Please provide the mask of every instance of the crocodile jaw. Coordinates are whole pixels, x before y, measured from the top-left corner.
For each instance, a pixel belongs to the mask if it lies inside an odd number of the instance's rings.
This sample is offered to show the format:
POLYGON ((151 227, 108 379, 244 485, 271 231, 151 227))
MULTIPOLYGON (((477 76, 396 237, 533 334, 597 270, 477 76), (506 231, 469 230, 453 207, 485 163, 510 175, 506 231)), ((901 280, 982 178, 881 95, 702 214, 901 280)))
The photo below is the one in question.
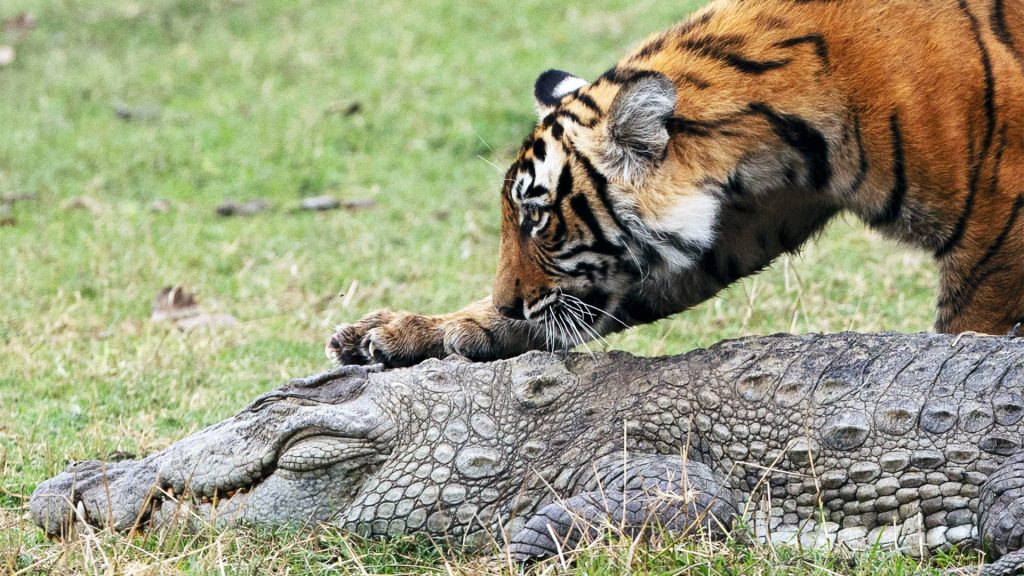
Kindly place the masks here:
POLYGON ((242 522, 289 523, 328 520, 344 508, 368 476, 389 454, 394 425, 374 403, 363 397, 338 405, 280 397, 197 433, 190 442, 180 443, 142 460, 108 464, 90 461, 73 464, 61 474, 39 485, 32 497, 32 515, 49 536, 64 536, 75 524, 106 525, 118 530, 137 530, 183 518, 223 524, 242 522))

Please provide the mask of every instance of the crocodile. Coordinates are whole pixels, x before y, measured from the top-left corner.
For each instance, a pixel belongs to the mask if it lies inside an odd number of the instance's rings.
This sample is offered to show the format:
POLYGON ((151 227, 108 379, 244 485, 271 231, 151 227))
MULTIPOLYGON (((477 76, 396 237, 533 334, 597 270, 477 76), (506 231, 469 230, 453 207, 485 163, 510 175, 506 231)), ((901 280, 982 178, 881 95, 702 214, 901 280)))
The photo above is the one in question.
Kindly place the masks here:
POLYGON ((571 549, 611 525, 637 537, 651 526, 716 535, 742 528, 752 539, 840 545, 854 549, 881 544, 920 556, 954 547, 984 549, 991 561, 984 574, 1006 574, 1024 564, 1024 340, 974 335, 844 334, 747 337, 673 357, 643 358, 620 352, 566 355, 537 352, 486 364, 453 357, 399 370, 346 366, 293 382, 258 398, 238 414, 142 459, 120 462, 79 461, 37 487, 29 503, 34 520, 51 536, 67 536, 84 524, 138 531, 186 514, 223 524, 330 523, 371 536, 422 532, 462 546, 506 546, 508 556, 524 563, 571 549))

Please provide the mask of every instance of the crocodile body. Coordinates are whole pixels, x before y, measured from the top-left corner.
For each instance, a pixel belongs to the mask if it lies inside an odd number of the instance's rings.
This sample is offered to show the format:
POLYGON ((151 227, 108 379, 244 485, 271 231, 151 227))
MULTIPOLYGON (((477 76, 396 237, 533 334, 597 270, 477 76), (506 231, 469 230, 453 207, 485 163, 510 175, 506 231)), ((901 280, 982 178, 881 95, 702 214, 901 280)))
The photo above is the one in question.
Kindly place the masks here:
POLYGON ((881 542, 917 554, 959 546, 983 546, 1003 563, 989 566, 991 574, 1017 565, 1024 525, 1024 340, 980 336, 836 334, 745 338, 675 357, 641 358, 622 353, 564 356, 536 353, 483 365, 452 358, 404 370, 374 371, 352 366, 291 383, 258 399, 238 414, 139 461, 108 464, 81 462, 38 487, 29 504, 36 520, 49 534, 64 534, 75 521, 126 529, 160 522, 184 505, 221 522, 333 522, 369 535, 425 532, 473 546, 502 541, 519 560, 550 555, 561 546, 571 546, 607 517, 636 532, 653 519, 671 529, 726 529, 743 517, 758 540, 844 543, 854 549, 881 542))

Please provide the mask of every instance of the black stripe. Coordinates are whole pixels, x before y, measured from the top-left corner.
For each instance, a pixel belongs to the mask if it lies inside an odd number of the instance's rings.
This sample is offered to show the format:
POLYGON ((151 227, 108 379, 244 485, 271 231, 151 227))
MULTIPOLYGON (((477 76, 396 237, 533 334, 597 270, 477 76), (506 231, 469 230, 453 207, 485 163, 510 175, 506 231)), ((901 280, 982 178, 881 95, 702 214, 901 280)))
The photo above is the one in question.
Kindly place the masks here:
POLYGON ((711 87, 711 83, 692 73, 682 71, 684 72, 677 72, 672 74, 672 77, 676 85, 686 84, 693 86, 699 90, 705 90, 711 87))
POLYGON ((724 49, 708 39, 688 40, 681 43, 680 48, 718 61, 742 73, 754 75, 759 75, 782 68, 791 63, 790 59, 760 61, 751 59, 732 51, 724 49))
POLYGON ((608 268, 608 264, 603 262, 596 264, 581 262, 576 264, 570 269, 564 269, 563 275, 576 278, 584 276, 592 283, 603 279, 607 277, 608 268))
POLYGON ((567 231, 562 204, 557 201, 550 206, 551 215, 550 219, 554 222, 555 226, 550 239, 549 250, 561 250, 568 238, 567 231))
POLYGON ((702 137, 714 136, 721 132, 717 129, 731 123, 731 119, 707 121, 691 119, 677 116, 666 119, 666 129, 670 135, 680 134, 689 136, 702 137))
MULTIPOLYGON (((965 233, 967 224, 973 213, 978 187, 978 182, 972 181, 965 207, 959 218, 952 234, 936 252, 935 257, 941 258, 956 248, 960 243, 965 233)), ((1003 154, 1005 150, 1007 125, 1003 124, 998 137, 992 171, 989 183, 989 195, 995 195, 998 191, 1003 154)))
POLYGON ((631 60, 638 60, 650 57, 652 55, 663 50, 665 46, 666 38, 665 34, 655 38, 643 46, 632 56, 631 60))
POLYGON ((790 25, 788 21, 782 18, 761 13, 755 16, 755 21, 761 26, 770 30, 783 30, 790 27, 790 25))
POLYGON ((881 213, 870 219, 869 223, 873 226, 879 226, 893 223, 900 217, 907 189, 907 183, 904 146, 898 113, 893 113, 890 118, 890 124, 893 152, 893 168, 894 184, 885 207, 881 213))
POLYGON ((675 26, 670 32, 679 35, 686 35, 699 29, 707 25, 711 20, 714 14, 712 11, 708 11, 697 17, 693 17, 686 21, 675 26))
POLYGON ((551 126, 551 133, 554 139, 561 140, 564 133, 564 129, 562 125, 557 122, 553 122, 551 126))
POLYGON ((992 144, 996 128, 996 105, 995 100, 996 94, 995 79, 989 52, 983 41, 978 21, 969 8, 965 0, 960 0, 959 4, 961 8, 969 18, 973 35, 978 46, 985 75, 985 98, 984 105, 986 116, 986 129, 982 149, 982 157, 986 156, 992 144))
POLYGON ((576 114, 570 111, 566 110, 559 110, 555 113, 556 117, 569 119, 578 124, 584 127, 592 127, 596 122, 585 122, 579 118, 576 114))
POLYGON ((625 68, 613 67, 604 73, 598 80, 606 80, 613 83, 622 84, 627 84, 643 78, 664 75, 660 73, 652 70, 629 68, 625 68))
POLYGON ((984 107, 986 116, 986 125, 980 155, 973 159, 970 170, 968 194, 963 209, 951 235, 935 253, 935 258, 942 258, 958 246, 962 239, 965 232, 967 223, 972 214, 980 182, 982 170, 990 151, 994 137, 996 120, 995 97, 995 82, 989 53, 982 39, 978 22, 964 0, 960 0, 960 7, 969 19, 974 38, 979 50, 984 71, 985 85, 984 107))
POLYGON ((1017 196, 1012 208, 1011 213, 1002 231, 995 241, 987 250, 985 254, 972 268, 969 278, 977 275, 978 279, 976 282, 968 282, 972 285, 980 285, 981 281, 991 273, 983 272, 979 273, 984 266, 1001 251, 1006 240, 1016 223, 1021 209, 1024 204, 1024 193, 1017 196))
POLYGON ((866 180, 869 169, 869 161, 865 147, 862 133, 860 116, 855 114, 853 128, 858 149, 859 163, 858 172, 848 194, 852 196, 856 195, 860 190, 866 180))
POLYGON ((807 35, 788 39, 777 43, 776 46, 782 48, 789 48, 804 44, 809 44, 814 46, 815 52, 823 67, 827 72, 831 67, 829 49, 826 40, 822 35, 816 34, 807 35))
POLYGON ((828 145, 822 132, 815 128, 808 122, 799 116, 780 114, 764 103, 751 103, 748 108, 753 112, 764 116, 772 126, 773 130, 785 143, 799 152, 804 159, 809 175, 811 186, 816 190, 823 190, 829 185, 832 175, 832 170, 829 158, 828 145))
POLYGON ((574 184, 571 168, 569 164, 565 164, 560 173, 558 181, 556 185, 556 193, 555 197, 556 201, 561 198, 565 198, 572 192, 574 184))
POLYGON ((539 139, 535 140, 532 146, 532 150, 535 158, 543 163, 546 157, 546 144, 542 138, 537 138, 539 139))
POLYGON ((602 110, 592 98, 587 94, 581 93, 577 93, 575 99, 581 104, 596 114, 603 114, 602 110))
POLYGON ((535 168, 533 162, 529 162, 524 160, 519 164, 519 170, 526 172, 530 176, 532 185, 532 180, 536 178, 535 168))
POLYGON ((535 184, 529 187, 523 195, 523 199, 529 199, 548 195, 550 191, 546 186, 535 184))
POLYGON ((616 227, 624 234, 631 237, 630 230, 620 219, 608 195, 607 179, 596 169, 589 159, 582 155, 576 149, 569 149, 569 152, 583 168, 593 187, 596 195, 601 202, 603 208, 613 221, 616 227))
POLYGON ((1019 62, 1024 66, 1024 52, 1015 43, 1006 20, 1004 0, 994 0, 990 18, 990 22, 992 30, 998 41, 1008 48, 1019 62))
POLYGON ((584 250, 615 256, 619 255, 624 251, 610 242, 609 242, 601 228, 601 225, 590 206, 586 196, 583 194, 576 194, 570 198, 570 206, 574 213, 587 228, 593 237, 593 242, 584 250))
POLYGON ((562 207, 562 202, 571 194, 574 183, 570 165, 565 163, 560 174, 556 187, 555 196, 550 207, 551 213, 549 218, 555 222, 555 227, 551 236, 551 250, 560 250, 567 239, 567 228, 564 219, 564 215, 562 207))
POLYGON ((1006 240, 1016 225, 1021 209, 1024 205, 1024 193, 1018 195, 1013 205, 1007 221, 999 235, 960 283, 940 298, 939 307, 944 308, 953 308, 952 317, 957 317, 965 307, 971 303, 977 291, 992 274, 1006 270, 1006 266, 995 266, 982 270, 1003 248, 1006 240))
POLYGON ((545 251, 539 251, 535 255, 535 264, 545 273, 550 276, 561 275, 567 275, 567 270, 556 263, 555 259, 552 255, 545 251))

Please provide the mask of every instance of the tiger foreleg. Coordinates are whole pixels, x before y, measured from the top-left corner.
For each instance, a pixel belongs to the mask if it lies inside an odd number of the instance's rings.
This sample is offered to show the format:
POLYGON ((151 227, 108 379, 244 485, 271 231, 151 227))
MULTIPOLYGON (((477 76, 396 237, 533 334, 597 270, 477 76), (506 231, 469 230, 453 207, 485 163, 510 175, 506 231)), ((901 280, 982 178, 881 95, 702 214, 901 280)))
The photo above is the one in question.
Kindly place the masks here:
POLYGON ((330 358, 342 364, 382 364, 388 367, 400 367, 414 365, 428 358, 441 358, 454 354, 460 355, 475 361, 484 361, 514 356, 532 349, 544 348, 545 340, 542 331, 535 325, 525 321, 512 320, 499 315, 489 297, 454 313, 430 316, 386 310, 379 310, 366 315, 355 323, 340 325, 327 342, 326 351, 330 358))

